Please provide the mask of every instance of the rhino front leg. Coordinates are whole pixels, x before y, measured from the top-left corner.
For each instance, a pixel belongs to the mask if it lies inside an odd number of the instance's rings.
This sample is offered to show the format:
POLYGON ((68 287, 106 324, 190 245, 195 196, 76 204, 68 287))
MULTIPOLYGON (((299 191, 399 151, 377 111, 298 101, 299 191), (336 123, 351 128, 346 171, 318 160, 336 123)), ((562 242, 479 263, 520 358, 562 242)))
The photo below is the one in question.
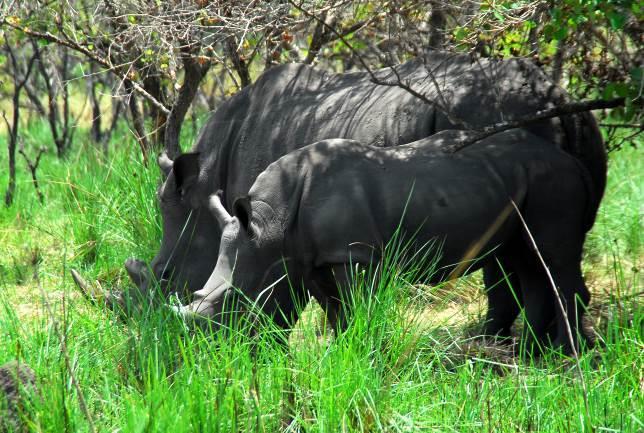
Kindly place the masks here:
MULTIPOLYGON (((353 286, 353 281, 351 269, 349 264, 335 264, 317 268, 312 274, 313 295, 316 299, 326 314, 327 323, 337 334, 346 331, 350 321, 350 310, 351 290, 353 286)), ((359 265, 353 264, 359 269, 359 265)))

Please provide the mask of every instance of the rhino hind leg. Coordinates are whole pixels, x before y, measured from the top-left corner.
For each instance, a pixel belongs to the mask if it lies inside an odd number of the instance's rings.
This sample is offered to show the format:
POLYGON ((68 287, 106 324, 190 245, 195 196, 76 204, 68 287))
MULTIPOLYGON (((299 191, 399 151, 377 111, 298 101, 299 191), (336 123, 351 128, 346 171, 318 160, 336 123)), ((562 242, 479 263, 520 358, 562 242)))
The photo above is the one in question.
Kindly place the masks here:
POLYGON ((517 271, 521 286, 521 294, 524 305, 524 324, 522 336, 523 345, 527 353, 542 353, 551 338, 552 325, 556 318, 555 300, 546 274, 535 258, 530 255, 530 257, 523 257, 522 263, 517 265, 517 271))
POLYGON ((487 264, 483 270, 483 276, 486 294, 488 301, 488 308, 485 323, 482 334, 486 336, 495 336, 505 340, 511 338, 511 329, 512 325, 519 314, 523 304, 519 277, 513 270, 509 262, 502 257, 496 257, 493 261, 487 264))
POLYGON ((591 295, 583 279, 581 269, 581 264, 577 259, 575 262, 562 265, 552 265, 552 271, 557 285, 560 289, 561 300, 566 310, 566 317, 562 314, 557 314, 556 329, 556 336, 553 341, 554 348, 562 349, 563 353, 569 355, 573 353, 573 344, 577 351, 581 348, 579 339, 589 347, 593 347, 593 340, 585 331, 582 325, 583 317, 590 301, 591 295), (572 335, 572 342, 570 337, 569 330, 572 335))

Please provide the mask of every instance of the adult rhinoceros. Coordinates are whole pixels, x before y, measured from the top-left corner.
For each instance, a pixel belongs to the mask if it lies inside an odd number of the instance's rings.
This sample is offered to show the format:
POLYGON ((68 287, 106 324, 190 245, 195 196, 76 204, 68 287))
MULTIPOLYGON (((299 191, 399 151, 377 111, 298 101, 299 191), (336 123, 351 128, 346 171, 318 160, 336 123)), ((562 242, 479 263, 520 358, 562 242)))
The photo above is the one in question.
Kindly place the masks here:
MULTIPOLYGON (((431 52, 424 56, 397 66, 395 75, 390 68, 375 71, 378 80, 395 84, 398 80, 436 104, 427 104, 400 86, 376 84, 366 72, 335 74, 300 64, 289 64, 272 68, 217 109, 200 133, 192 153, 180 155, 173 162, 166 158, 160 158, 160 164, 167 176, 158 193, 163 221, 163 237, 160 250, 149 266, 143 261, 131 259, 125 263, 133 282, 145 293, 153 281, 158 281, 163 292, 187 295, 202 288, 215 266, 221 232, 211 214, 198 205, 214 191, 223 190, 222 204, 230 211, 235 198, 247 193, 259 173, 282 155, 315 141, 337 137, 357 140, 367 145, 387 147, 408 143, 450 128, 462 128, 449 120, 458 119, 473 127, 482 127, 505 119, 519 117, 566 101, 565 93, 547 79, 544 73, 531 63, 518 59, 502 60, 478 59, 465 55, 431 52)), ((544 146, 560 148, 578 156, 590 172, 598 200, 604 189, 606 170, 605 150, 594 119, 590 112, 538 122, 525 128, 544 139, 544 146)), ((520 307, 512 300, 508 303, 507 288, 503 283, 503 273, 494 262, 484 269, 486 286, 495 288, 488 291, 490 307, 485 333, 506 334, 520 307)))
POLYGON ((512 202, 523 217, 559 289, 569 318, 557 311, 553 345, 572 351, 566 330, 569 325, 574 337, 590 297, 581 275, 581 256, 586 231, 593 223, 598 204, 587 169, 572 155, 551 148, 538 137, 520 130, 513 130, 486 138, 455 154, 441 154, 442 141, 457 141, 459 132, 445 131, 411 144, 385 149, 340 139, 322 141, 292 152, 277 160, 258 176, 247 196, 235 200, 232 215, 223 207, 217 193, 202 199, 201 206, 210 210, 219 223, 223 233, 215 269, 203 288, 194 294, 194 301, 182 310, 191 316, 198 315, 228 323, 231 301, 238 292, 271 314, 279 324, 286 325, 298 318, 293 299, 304 298, 307 290, 316 298, 331 320, 343 319, 343 302, 352 286, 348 273, 356 265, 375 265, 383 246, 401 233, 414 236, 410 239, 420 245, 436 240, 441 242, 440 257, 430 283, 442 281, 452 275, 477 240, 485 239, 467 268, 472 271, 496 259, 489 253, 509 264, 519 281, 528 323, 536 339, 544 339, 555 313, 550 302, 553 290, 512 202))

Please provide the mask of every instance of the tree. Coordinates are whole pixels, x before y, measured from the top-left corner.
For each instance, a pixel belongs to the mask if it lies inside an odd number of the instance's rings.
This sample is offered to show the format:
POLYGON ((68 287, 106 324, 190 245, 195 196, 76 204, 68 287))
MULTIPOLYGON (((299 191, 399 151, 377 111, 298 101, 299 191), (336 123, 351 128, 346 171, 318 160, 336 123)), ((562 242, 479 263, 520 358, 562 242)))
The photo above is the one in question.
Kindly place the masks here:
POLYGON ((579 98, 625 98, 625 106, 602 115, 604 123, 641 131, 642 56, 641 52, 642 8, 636 0, 564 0, 556 2, 543 0, 450 1, 442 0, 411 1, 407 0, 346 2, 341 0, 238 1, 180 0, 161 2, 154 0, 73 0, 62 2, 36 1, 7 3, 3 8, 0 23, 5 30, 19 33, 72 51, 82 58, 91 74, 111 74, 114 78, 113 93, 125 96, 132 126, 145 158, 155 148, 163 146, 170 157, 180 153, 179 140, 182 126, 189 109, 206 82, 214 79, 224 95, 248 85, 262 70, 282 62, 301 61, 334 70, 374 68, 397 63, 419 54, 428 47, 470 53, 475 57, 527 57, 541 65, 573 95, 579 98))
POLYGON ((28 50, 16 50, 14 45, 21 44, 25 45, 26 41, 14 41, 5 36, 4 41, 4 50, 8 57, 11 69, 13 81, 12 99, 13 109, 12 122, 9 121, 3 111, 2 115, 7 127, 7 141, 9 177, 8 186, 5 195, 5 205, 9 206, 13 203, 16 184, 16 151, 19 138, 20 116, 20 100, 22 92, 33 70, 38 55, 34 52, 28 52, 28 50))

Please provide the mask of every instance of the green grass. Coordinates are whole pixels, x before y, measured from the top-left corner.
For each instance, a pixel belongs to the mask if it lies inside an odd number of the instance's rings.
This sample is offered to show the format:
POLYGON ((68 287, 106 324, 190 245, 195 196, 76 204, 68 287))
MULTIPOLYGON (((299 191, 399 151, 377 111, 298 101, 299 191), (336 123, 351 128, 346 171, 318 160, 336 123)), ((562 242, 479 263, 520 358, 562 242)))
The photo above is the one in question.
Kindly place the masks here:
MULTIPOLYGON (((77 292, 69 276, 68 267, 80 268, 85 276, 111 288, 126 288, 128 284, 122 262, 129 256, 151 258, 160 241, 160 223, 154 195, 159 178, 157 167, 144 168, 132 138, 123 130, 112 144, 112 156, 107 160, 78 132, 74 151, 66 162, 47 154, 39 174, 46 202, 38 203, 21 160, 17 200, 12 208, 0 208, 0 363, 18 358, 31 365, 38 375, 41 389, 27 414, 29 430, 43 432, 121 431, 126 432, 233 432, 237 431, 366 432, 432 431, 449 432, 553 432, 602 431, 635 432, 644 430, 643 402, 644 326, 639 269, 642 253, 641 211, 644 164, 640 150, 626 149, 611 155, 608 189, 596 224, 588 239, 584 269, 594 296, 591 317, 606 346, 583 354, 579 360, 590 406, 587 414, 576 364, 551 353, 537 361, 502 355, 469 337, 480 324, 483 302, 476 276, 452 285, 435 288, 410 287, 409 267, 401 268, 399 259, 388 263, 383 279, 358 278, 360 289, 350 329, 338 339, 328 337, 315 309, 308 308, 293 334, 288 354, 276 342, 279 333, 268 325, 257 338, 241 331, 226 338, 187 331, 167 310, 149 312, 126 322, 105 310, 88 304, 77 292)), ((46 128, 37 124, 24 131, 30 144, 50 140, 46 128)), ((0 192, 6 187, 6 170, 0 170, 0 192)), ((3 153, 0 166, 7 164, 3 153)))

